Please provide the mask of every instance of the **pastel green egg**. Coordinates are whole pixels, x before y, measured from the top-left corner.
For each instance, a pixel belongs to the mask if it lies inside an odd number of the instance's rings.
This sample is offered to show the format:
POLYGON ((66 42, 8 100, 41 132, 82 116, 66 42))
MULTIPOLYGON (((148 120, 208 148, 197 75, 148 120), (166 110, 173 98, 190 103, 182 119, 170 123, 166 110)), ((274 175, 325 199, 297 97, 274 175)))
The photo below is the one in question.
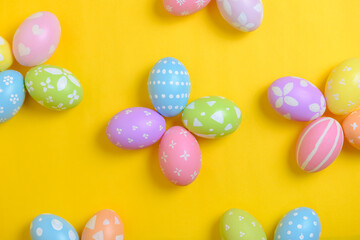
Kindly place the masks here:
POLYGON ((234 132, 239 126, 241 122, 242 116, 241 112, 238 106, 232 101, 223 97, 215 96, 211 96, 209 97, 204 97, 196 100, 187 105, 183 112, 182 116, 182 120, 185 127, 190 131, 196 135, 201 137, 208 138, 216 138, 228 135, 234 132))
POLYGON ((30 69, 27 73, 25 79, 25 85, 27 90, 32 98, 45 107, 52 110, 62 111, 63 110, 70 109, 78 105, 81 101, 83 97, 83 90, 81 85, 77 78, 70 72, 64 68, 52 65, 40 65, 30 69))
POLYGON ((9 43, 3 38, 0 35, 0 71, 3 71, 7 69, 12 65, 13 61, 13 59, 9 43))
POLYGON ((247 212, 239 209, 231 209, 224 213, 221 219, 220 224, 220 234, 222 240, 265 240, 267 239, 264 231, 260 223, 251 215, 247 212))

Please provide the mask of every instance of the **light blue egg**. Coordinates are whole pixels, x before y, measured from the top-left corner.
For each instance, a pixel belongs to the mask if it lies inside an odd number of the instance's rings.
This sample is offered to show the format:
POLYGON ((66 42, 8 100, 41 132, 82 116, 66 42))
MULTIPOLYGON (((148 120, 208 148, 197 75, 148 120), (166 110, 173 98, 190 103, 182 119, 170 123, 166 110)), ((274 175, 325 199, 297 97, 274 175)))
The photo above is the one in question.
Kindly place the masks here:
POLYGON ((314 210, 304 207, 300 207, 302 208, 297 208, 291 211, 285 215, 279 223, 275 231, 274 240, 317 240, 320 238, 321 228, 320 220, 318 216, 314 210))
POLYGON ((32 222, 30 228, 30 234, 32 240, 79 240, 79 237, 76 231, 72 225, 62 218, 58 216, 51 214, 41 214, 36 217, 32 222))
POLYGON ((19 72, 12 70, 8 70, 6 71, 0 72, 0 123, 5 122, 17 114, 21 107, 24 101, 25 97, 25 93, 23 77, 19 72))
POLYGON ((187 103, 190 96, 190 80, 188 72, 183 64, 175 58, 168 57, 162 59, 156 63, 150 73, 148 81, 148 85, 149 95, 153 105, 156 110, 162 115, 166 117, 172 117, 178 115, 183 110, 187 103))

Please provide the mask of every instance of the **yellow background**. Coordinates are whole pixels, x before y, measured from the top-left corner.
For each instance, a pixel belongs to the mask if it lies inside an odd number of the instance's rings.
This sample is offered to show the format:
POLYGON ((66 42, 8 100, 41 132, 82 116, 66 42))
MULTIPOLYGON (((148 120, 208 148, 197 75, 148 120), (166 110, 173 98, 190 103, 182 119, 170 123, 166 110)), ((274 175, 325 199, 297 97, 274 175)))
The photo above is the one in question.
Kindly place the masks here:
MULTIPOLYGON (((47 63, 67 68, 80 79, 84 88, 84 100, 77 108, 64 112, 53 112, 42 107, 28 96, 19 114, 7 123, 0 125, 0 150, 1 154, 0 179, 0 224, 1 240, 29 240, 29 223, 36 215, 46 212, 56 214, 68 220, 80 233, 88 219, 97 211, 104 208, 113 208, 124 221, 126 240, 218 240, 218 221, 224 211, 234 207, 248 211, 260 221, 270 240, 278 222, 285 213, 296 207, 305 206, 313 208, 321 218, 323 237, 360 236, 360 152, 353 149, 346 143, 340 157, 325 171, 314 174, 300 172, 294 158, 295 142, 306 123, 292 122, 280 117, 271 109, 266 96, 267 87, 277 78, 289 75, 302 77, 314 83, 323 90, 328 72, 340 62, 351 57, 359 57, 360 45, 360 0, 264 0, 264 24, 254 33, 241 33, 229 26, 221 17, 214 0, 202 11, 188 17, 173 17, 166 13, 160 0, 63 0, 59 1, 39 0, 3 0, 0 4, 0 34, 11 42, 15 30, 26 17, 37 11, 47 10, 57 15, 61 23, 62 33, 60 44, 54 55, 47 63), (243 111, 243 122, 237 132, 223 139, 213 140, 199 139, 203 156, 203 165, 198 179, 188 187, 176 187, 166 180, 160 170, 157 158, 157 144, 144 150, 130 151, 118 149, 109 142, 105 134, 106 123, 114 114, 125 108, 136 106, 152 107, 147 94, 147 75, 156 61, 168 55, 183 62, 189 71, 192 84, 190 101, 208 95, 220 95, 234 100, 243 111)), ((168 127, 181 123, 179 118, 167 119, 168 127)), ((25 74, 28 69, 15 64, 11 67, 25 74)))

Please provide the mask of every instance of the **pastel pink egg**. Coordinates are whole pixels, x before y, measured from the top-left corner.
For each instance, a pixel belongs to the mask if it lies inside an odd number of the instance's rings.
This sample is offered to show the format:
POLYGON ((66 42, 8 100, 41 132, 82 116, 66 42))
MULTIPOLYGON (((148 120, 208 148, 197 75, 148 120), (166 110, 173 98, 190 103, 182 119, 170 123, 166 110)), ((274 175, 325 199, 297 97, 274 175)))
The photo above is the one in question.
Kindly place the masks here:
POLYGON ((202 9, 207 6, 210 1, 211 0, 163 0, 163 3, 166 10, 168 12, 171 14, 178 16, 184 16, 189 15, 201 10, 202 9))
POLYGON ((197 177, 200 171, 201 165, 201 153, 199 145, 195 137, 188 131, 184 128, 179 126, 175 126, 166 131, 160 143, 159 150, 159 161, 161 169, 166 178, 173 183, 177 185, 184 186, 188 185, 194 181, 197 177))
POLYGON ((338 156, 342 148, 344 139, 343 131, 340 124, 336 120, 332 118, 326 117, 322 117, 310 123, 302 132, 299 138, 297 143, 296 154, 297 162, 301 169, 307 172, 317 172, 322 170, 328 167, 338 156))
POLYGON ((60 23, 56 16, 50 12, 42 11, 43 12, 38 12, 30 16, 22 22, 15 33, 13 40, 13 53, 17 61, 22 65, 30 67, 36 66, 41 64, 45 62, 52 56, 56 49, 58 45, 60 40, 61 30, 60 23))

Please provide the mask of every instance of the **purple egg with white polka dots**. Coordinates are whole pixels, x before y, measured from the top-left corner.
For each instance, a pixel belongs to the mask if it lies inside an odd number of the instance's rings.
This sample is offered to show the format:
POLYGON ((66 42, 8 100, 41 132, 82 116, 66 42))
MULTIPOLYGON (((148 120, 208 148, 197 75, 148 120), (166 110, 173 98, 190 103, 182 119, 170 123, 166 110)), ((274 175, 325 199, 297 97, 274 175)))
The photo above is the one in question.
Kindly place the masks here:
POLYGON ((272 83, 268 90, 268 98, 271 105, 275 111, 284 117, 290 120, 301 121, 305 122, 314 120, 322 116, 326 109, 326 102, 324 96, 320 90, 314 85, 310 82, 304 79, 296 77, 284 77, 278 79, 272 83))
POLYGON ((158 113, 153 110, 147 108, 139 107, 132 107, 124 110, 116 114, 110 121, 107 127, 107 135, 110 141, 115 145, 121 148, 128 149, 141 149, 149 146, 157 142, 161 138, 164 133, 166 129, 166 123, 164 118, 158 113))

